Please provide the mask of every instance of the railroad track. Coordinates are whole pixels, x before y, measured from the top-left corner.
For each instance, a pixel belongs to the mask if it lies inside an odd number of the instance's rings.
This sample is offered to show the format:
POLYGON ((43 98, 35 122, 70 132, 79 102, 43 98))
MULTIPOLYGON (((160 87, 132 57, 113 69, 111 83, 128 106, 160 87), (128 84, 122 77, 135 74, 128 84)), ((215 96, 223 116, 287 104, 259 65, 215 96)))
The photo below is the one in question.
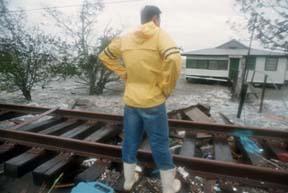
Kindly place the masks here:
MULTIPOLYGON (((9 176, 18 177, 32 171, 34 183, 39 185, 56 177, 64 171, 70 171, 78 167, 83 160, 88 157, 94 157, 121 163, 121 146, 116 142, 112 140, 118 137, 121 132, 123 117, 118 115, 96 113, 73 110, 53 109, 49 108, 4 104, 0 104, 0 125, 8 120, 17 120, 14 125, 8 125, 0 130, 0 163, 4 163, 4 173, 9 176), (35 115, 25 121, 19 121, 19 117, 27 116, 28 114, 35 115)), ((281 168, 276 169, 258 166, 259 158, 254 156, 244 148, 239 148, 240 153, 245 159, 247 163, 241 163, 233 158, 231 149, 228 140, 229 137, 239 137, 239 133, 247 133, 256 140, 261 141, 264 151, 269 153, 270 157, 275 151, 275 147, 269 143, 274 140, 280 141, 287 145, 288 131, 265 128, 248 127, 191 121, 170 119, 169 124, 172 133, 176 133, 176 131, 185 131, 186 134, 182 140, 183 144, 174 152, 173 157, 176 165, 184 167, 193 174, 210 178, 236 179, 249 184, 254 184, 258 186, 279 187, 286 189, 288 188, 288 170, 281 168), (201 158, 197 152, 197 143, 202 140, 206 140, 207 136, 197 138, 198 132, 210 135, 209 140, 212 141, 214 154, 212 160, 201 158)), ((153 161, 151 153, 148 148, 141 148, 138 153, 139 161, 146 166, 153 166, 153 161)), ((103 167, 97 167, 98 172, 95 178, 100 176, 103 171, 103 167)), ((240 141, 237 145, 243 146, 240 141)))

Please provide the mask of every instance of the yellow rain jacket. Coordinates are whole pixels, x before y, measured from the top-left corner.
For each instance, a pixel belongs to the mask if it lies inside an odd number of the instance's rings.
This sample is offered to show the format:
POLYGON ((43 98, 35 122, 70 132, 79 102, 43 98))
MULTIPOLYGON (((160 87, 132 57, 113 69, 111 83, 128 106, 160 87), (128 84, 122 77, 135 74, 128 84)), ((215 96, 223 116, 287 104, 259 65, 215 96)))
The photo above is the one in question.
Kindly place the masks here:
POLYGON ((113 40, 104 50, 99 57, 102 62, 106 65, 106 67, 118 74, 125 82, 124 103, 127 105, 132 107, 145 108, 153 107, 164 103, 166 99, 171 93, 175 87, 178 78, 180 73, 181 65, 181 56, 179 51, 174 42, 165 31, 158 27, 153 22, 149 22, 139 27, 135 32, 127 34, 113 40), (124 66, 120 64, 124 62, 124 66))

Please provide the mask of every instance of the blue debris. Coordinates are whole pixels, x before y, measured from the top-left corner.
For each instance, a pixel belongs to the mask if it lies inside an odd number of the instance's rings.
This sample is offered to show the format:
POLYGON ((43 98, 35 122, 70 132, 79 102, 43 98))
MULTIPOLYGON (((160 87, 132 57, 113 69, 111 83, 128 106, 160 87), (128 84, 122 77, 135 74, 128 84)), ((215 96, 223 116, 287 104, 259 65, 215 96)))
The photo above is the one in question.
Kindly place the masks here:
POLYGON ((248 130, 244 131, 236 131, 232 134, 240 138, 240 142, 246 151, 253 154, 261 154, 263 151, 263 149, 259 147, 257 143, 250 138, 253 134, 253 132, 248 130))
POLYGON ((242 145, 247 152, 254 154, 261 154, 263 151, 263 149, 259 147, 257 143, 249 138, 250 137, 245 136, 241 136, 240 139, 242 145))

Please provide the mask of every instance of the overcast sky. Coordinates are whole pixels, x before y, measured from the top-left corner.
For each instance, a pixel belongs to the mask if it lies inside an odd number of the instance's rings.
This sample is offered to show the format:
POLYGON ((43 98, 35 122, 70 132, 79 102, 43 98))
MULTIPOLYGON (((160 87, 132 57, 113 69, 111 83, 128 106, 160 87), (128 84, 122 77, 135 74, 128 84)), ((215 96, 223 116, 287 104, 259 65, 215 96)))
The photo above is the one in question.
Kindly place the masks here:
MULTIPOLYGON (((227 21, 237 21, 244 23, 243 17, 235 7, 235 0, 179 0, 175 1, 169 0, 135 0, 130 2, 120 3, 106 4, 102 14, 99 18, 99 23, 102 25, 106 25, 109 21, 113 27, 124 29, 123 30, 134 28, 139 24, 139 13, 142 7, 147 4, 159 6, 162 12, 161 19, 161 27, 168 31, 175 40, 179 46, 183 47, 185 51, 218 46, 219 45, 234 38, 240 40, 247 45, 248 43, 248 35, 245 30, 238 32, 233 31, 227 21)), ((69 5, 74 5, 81 4, 81 0, 10 0, 11 4, 10 9, 16 9, 20 7, 27 10, 37 8, 54 6, 59 7, 69 5)), ((31 11, 26 13, 28 13, 31 23, 44 22, 42 21, 49 20, 41 16, 44 11, 31 11)), ((67 14, 67 17, 77 12, 77 7, 67 7, 59 9, 67 14)), ((122 0, 104 0, 104 2, 119 1, 124 1, 122 0)), ((259 47, 255 42, 254 47, 259 47)), ((53 26, 49 27, 52 31, 53 26)))

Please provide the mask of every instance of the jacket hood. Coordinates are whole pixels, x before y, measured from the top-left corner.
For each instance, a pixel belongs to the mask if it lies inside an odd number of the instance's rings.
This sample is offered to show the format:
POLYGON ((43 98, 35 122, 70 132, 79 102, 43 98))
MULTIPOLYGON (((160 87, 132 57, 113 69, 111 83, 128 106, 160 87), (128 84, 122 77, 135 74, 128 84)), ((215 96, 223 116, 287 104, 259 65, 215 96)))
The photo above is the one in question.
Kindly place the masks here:
POLYGON ((140 26, 139 27, 134 33, 136 42, 141 44, 146 40, 150 39, 159 29, 159 27, 155 25, 153 21, 146 23, 140 26))

